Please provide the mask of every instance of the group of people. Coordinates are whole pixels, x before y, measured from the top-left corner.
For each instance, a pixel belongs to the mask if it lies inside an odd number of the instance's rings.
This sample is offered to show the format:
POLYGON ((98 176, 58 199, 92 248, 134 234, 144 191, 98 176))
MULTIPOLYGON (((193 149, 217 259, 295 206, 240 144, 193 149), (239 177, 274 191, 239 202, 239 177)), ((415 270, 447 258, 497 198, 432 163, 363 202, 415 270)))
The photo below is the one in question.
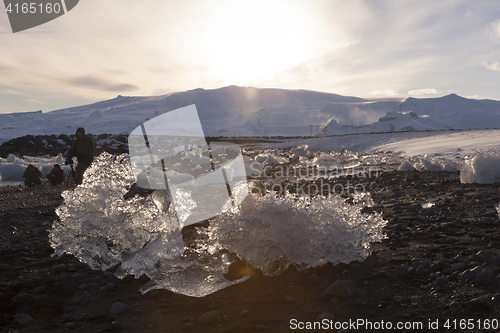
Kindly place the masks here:
MULTIPOLYGON (((75 135, 77 139, 66 159, 65 164, 73 164, 73 157, 77 158, 78 163, 75 170, 76 185, 82 184, 84 172, 91 164, 93 160, 94 148, 94 144, 92 138, 86 135, 84 128, 79 127, 77 130, 75 135)), ((36 185, 41 185, 42 172, 33 165, 29 164, 23 175, 25 179, 25 186, 32 187, 36 185)), ((63 183, 65 178, 63 170, 59 164, 55 164, 52 170, 47 176, 47 178, 54 187, 63 183)))
MULTIPOLYGON (((36 185, 41 185, 41 180, 42 174, 38 168, 31 164, 29 164, 23 175, 25 179, 24 183, 28 187, 32 187, 36 185)), ((64 173, 62 169, 59 164, 55 164, 52 170, 47 176, 47 178, 53 186, 59 185, 63 183, 64 179, 64 173)))

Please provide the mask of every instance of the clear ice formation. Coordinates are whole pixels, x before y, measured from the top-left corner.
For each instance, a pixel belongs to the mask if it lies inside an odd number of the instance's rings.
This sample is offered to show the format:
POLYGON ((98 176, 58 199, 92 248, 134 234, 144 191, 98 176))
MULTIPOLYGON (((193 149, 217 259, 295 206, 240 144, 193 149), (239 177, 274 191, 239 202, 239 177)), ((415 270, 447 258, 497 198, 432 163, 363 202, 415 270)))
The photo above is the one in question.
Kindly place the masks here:
POLYGON ((189 247, 183 241, 179 221, 167 190, 157 190, 129 198, 124 197, 135 181, 128 154, 113 156, 105 153, 98 157, 86 173, 84 183, 73 190, 63 192, 64 203, 56 210, 61 221, 55 221, 49 237, 55 255, 72 254, 93 269, 107 270, 115 267, 118 278, 133 273, 136 277, 147 274, 152 280, 140 290, 144 293, 153 289, 166 289, 189 296, 201 297, 246 279, 246 277, 230 282, 223 276, 237 257, 270 276, 282 273, 292 264, 300 268, 320 266, 328 262, 337 263, 364 259, 370 254, 370 243, 379 241, 385 237, 382 230, 386 223, 380 214, 361 214, 362 207, 371 205, 370 195, 366 193, 356 197, 353 204, 346 203, 344 198, 337 196, 307 198, 289 195, 279 196, 272 192, 263 195, 249 194, 241 205, 211 219, 208 227, 197 227, 198 237, 189 247))

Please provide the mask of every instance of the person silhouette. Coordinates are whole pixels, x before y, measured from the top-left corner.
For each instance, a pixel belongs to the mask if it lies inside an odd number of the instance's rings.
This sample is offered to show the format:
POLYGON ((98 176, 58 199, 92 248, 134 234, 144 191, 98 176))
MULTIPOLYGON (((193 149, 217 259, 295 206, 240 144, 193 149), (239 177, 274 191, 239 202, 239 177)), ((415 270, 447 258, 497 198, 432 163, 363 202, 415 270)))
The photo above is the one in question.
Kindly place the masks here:
POLYGON ((63 183, 64 179, 64 173, 59 164, 55 164, 53 168, 49 174, 48 173, 47 178, 53 186, 59 185, 63 183))
POLYGON ((23 176, 26 180, 24 182, 27 187, 32 187, 36 185, 41 185, 41 179, 42 175, 39 169, 37 169, 34 165, 30 164, 29 164, 27 168, 23 174, 23 176))
POLYGON ((77 185, 82 184, 83 180, 83 176, 86 169, 90 166, 93 161, 94 148, 94 144, 93 139, 85 134, 85 129, 81 127, 76 130, 75 135, 77 139, 69 153, 66 160, 65 165, 73 164, 72 158, 76 156, 78 163, 75 169, 76 179, 77 185))

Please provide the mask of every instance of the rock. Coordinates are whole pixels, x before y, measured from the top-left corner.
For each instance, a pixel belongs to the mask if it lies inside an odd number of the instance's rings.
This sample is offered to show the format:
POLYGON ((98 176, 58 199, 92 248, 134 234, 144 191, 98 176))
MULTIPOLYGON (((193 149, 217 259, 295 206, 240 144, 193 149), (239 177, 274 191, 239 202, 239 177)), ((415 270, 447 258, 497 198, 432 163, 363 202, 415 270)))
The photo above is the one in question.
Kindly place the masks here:
POLYGON ((435 280, 437 281, 435 282, 438 287, 444 287, 448 282, 448 278, 446 276, 442 276, 435 280))
POLYGON ((486 269, 477 274, 477 275, 475 280, 479 283, 485 285, 492 283, 494 277, 494 273, 488 269, 486 269))
POLYGON ((103 276, 107 278, 112 278, 114 277, 113 273, 107 271, 103 273, 103 276))
POLYGON ((114 321, 111 323, 114 328, 118 328, 121 327, 121 322, 119 321, 114 321))
POLYGON ((126 305, 120 302, 116 302, 112 305, 111 310, 111 314, 120 314, 126 311, 127 310, 126 305))
POLYGON ((73 328, 75 325, 75 323, 71 322, 67 322, 65 325, 66 328, 73 328))
POLYGON ((86 284, 80 284, 78 288, 82 290, 84 290, 88 289, 88 285, 86 284))
POLYGON ((194 327, 194 323, 190 322, 186 322, 188 323, 184 323, 182 326, 182 330, 192 330, 194 327))
POLYGON ((26 293, 23 293, 16 295, 13 299, 14 302, 19 303, 23 303, 27 301, 31 298, 31 295, 26 293))
POLYGON ((476 275, 471 269, 469 269, 459 274, 458 279, 460 281, 464 281, 469 279, 473 279, 476 275))
POLYGON ((53 266, 52 269, 53 274, 58 274, 62 273, 66 271, 66 265, 62 264, 58 264, 60 265, 53 266))
POLYGON ((411 296, 410 300, 411 300, 412 303, 415 303, 420 304, 421 302, 421 297, 419 296, 411 296))
POLYGON ((408 266, 404 265, 402 265, 395 269, 394 276, 397 277, 403 277, 407 275, 408 275, 408 270, 409 270, 408 266))
POLYGON ((28 324, 33 321, 33 319, 30 315, 23 313, 19 313, 14 316, 14 321, 20 325, 22 325, 23 326, 28 324))
POLYGON ((266 330, 269 328, 265 325, 260 324, 262 325, 258 325, 254 328, 258 331, 261 331, 266 330))
POLYGON ((295 298, 291 296, 286 296, 288 297, 285 297, 284 301, 287 303, 295 303, 295 298))
POLYGON ((33 292, 35 294, 43 294, 47 292, 45 287, 41 286, 40 286, 36 288, 35 288, 33 292))
POLYGON ((183 318, 182 321, 182 322, 186 323, 189 322, 193 322, 193 318, 191 316, 187 316, 183 318))
POLYGON ((316 318, 316 321, 322 321, 324 319, 333 320, 331 321, 335 320, 335 316, 332 314, 328 312, 323 312, 321 315, 316 318))
POLYGON ((109 283, 100 288, 101 291, 109 291, 115 289, 116 285, 113 283, 109 283))
POLYGON ((73 300, 72 303, 78 305, 85 305, 89 303, 89 298, 86 294, 82 294, 73 300))
POLYGON ((464 270, 466 266, 465 262, 460 262, 456 263, 451 267, 453 271, 460 271, 464 270))
POLYGON ((149 324, 145 327, 148 329, 150 329, 154 328, 154 324, 149 324))
POLYGON ((341 299, 347 299, 352 296, 357 289, 357 288, 353 281, 351 280, 338 280, 328 287, 324 293, 325 294, 330 297, 334 297, 335 296, 341 299))
POLYGON ((314 286, 318 285, 321 281, 320 277, 316 274, 313 273, 308 276, 307 277, 304 282, 308 285, 310 286, 314 286))
POLYGON ((478 297, 476 298, 475 298, 467 302, 467 304, 472 305, 480 305, 485 303, 486 301, 485 297, 478 297))
POLYGON ((198 319, 198 324, 203 325, 201 326, 209 325, 218 320, 220 316, 220 312, 217 310, 212 310, 201 315, 198 319))

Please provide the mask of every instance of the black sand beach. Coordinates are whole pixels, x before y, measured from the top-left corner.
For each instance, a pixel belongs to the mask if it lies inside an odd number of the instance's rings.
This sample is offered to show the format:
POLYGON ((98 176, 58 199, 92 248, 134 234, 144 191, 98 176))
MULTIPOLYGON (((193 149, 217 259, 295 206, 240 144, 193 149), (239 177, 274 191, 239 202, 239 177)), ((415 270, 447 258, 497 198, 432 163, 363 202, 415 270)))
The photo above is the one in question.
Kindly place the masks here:
POLYGON ((194 332, 285 332, 310 328, 314 321, 324 319, 322 328, 329 328, 333 331, 354 332, 391 331, 387 325, 391 324, 395 332, 498 332, 500 307, 500 224, 494 206, 500 201, 498 185, 460 184, 458 172, 442 172, 394 171, 361 180, 375 201, 375 206, 365 211, 380 211, 388 222, 386 227, 387 239, 373 245, 373 252, 365 261, 319 267, 300 272, 293 267, 280 276, 268 277, 242 264, 230 270, 232 275, 250 274, 250 279, 202 298, 192 298, 161 289, 142 295, 138 290, 148 278, 118 280, 111 272, 94 271, 71 256, 51 257, 48 235, 52 223, 57 217, 54 210, 62 201, 60 194, 63 188, 45 185, 31 189, 20 186, 0 187, 0 332, 180 332, 190 330, 194 332), (352 326, 357 319, 365 319, 364 326, 352 326), (431 208, 422 208, 421 203, 434 202, 431 208), (407 328, 396 330, 398 323, 407 323, 407 328))

